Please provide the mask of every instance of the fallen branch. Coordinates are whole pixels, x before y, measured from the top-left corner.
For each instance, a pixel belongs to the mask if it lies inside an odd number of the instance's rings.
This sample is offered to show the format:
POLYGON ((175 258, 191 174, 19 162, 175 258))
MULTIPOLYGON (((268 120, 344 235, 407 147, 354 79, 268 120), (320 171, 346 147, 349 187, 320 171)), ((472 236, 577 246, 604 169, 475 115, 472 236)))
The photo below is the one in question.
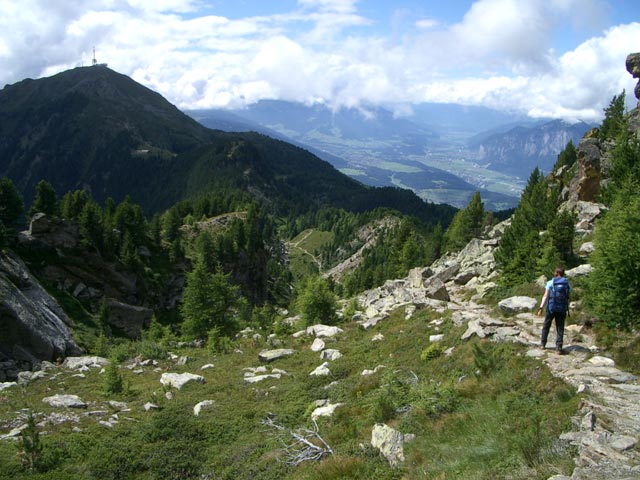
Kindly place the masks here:
POLYGON ((326 456, 334 453, 331 448, 318 433, 318 427, 317 422, 313 418, 314 429, 300 428, 293 430, 278 424, 274 422, 273 418, 269 417, 261 422, 264 425, 282 433, 280 440, 283 444, 286 457, 285 464, 289 466, 296 466, 306 461, 318 461, 326 456), (285 442, 284 436, 293 438, 293 442, 285 442))

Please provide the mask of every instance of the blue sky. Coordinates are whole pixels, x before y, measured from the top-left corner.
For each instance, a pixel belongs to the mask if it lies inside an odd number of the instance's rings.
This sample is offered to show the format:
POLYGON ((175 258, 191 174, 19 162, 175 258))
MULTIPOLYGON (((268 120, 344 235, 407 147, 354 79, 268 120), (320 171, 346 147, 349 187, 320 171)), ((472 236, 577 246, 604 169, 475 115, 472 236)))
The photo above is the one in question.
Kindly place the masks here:
MULTIPOLYGON (((162 94, 181 108, 216 108, 239 107, 265 98, 327 104, 333 108, 385 105, 400 113, 410 114, 412 105, 423 102, 461 103, 522 112, 534 117, 598 120, 611 97, 624 89, 631 94, 635 82, 623 67, 627 53, 640 50, 640 3, 636 0, 478 0, 474 1, 362 0, 77 0, 0 0, 0 84, 16 82, 26 77, 36 78, 90 63, 94 45, 99 60, 162 94)), ((628 95, 628 106, 635 106, 635 99, 628 95)))

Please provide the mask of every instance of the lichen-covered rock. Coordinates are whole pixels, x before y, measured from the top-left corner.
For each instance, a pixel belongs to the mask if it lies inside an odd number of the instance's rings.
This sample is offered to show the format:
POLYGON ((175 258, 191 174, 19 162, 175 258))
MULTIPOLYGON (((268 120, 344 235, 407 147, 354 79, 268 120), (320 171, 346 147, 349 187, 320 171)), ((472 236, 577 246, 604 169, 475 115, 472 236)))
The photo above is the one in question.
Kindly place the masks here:
POLYGON ((404 435, 398 431, 384 424, 375 424, 372 430, 371 444, 374 448, 378 449, 389 463, 391 467, 397 467, 405 460, 403 448, 404 440, 404 435))
POLYGON ((204 377, 197 375, 189 373, 163 373, 159 382, 163 385, 180 389, 185 385, 190 382, 204 383, 204 377))
POLYGON ((261 351, 258 355, 259 360, 263 362, 270 362, 278 359, 283 358, 290 356, 294 354, 294 350, 290 349, 276 349, 274 350, 265 350, 261 351))
POLYGON ((103 367, 109 364, 109 360, 103 357, 95 356, 82 356, 80 357, 67 357, 63 363, 62 366, 69 369, 80 369, 92 367, 94 368, 103 367))
POLYGON ((498 306, 502 311, 506 313, 513 314, 534 310, 537 304, 537 300, 535 298, 524 296, 515 296, 499 301, 498 306))
POLYGON ((43 402, 48 404, 53 407, 78 408, 86 408, 88 404, 76 395, 64 394, 57 394, 52 396, 43 398, 43 402))

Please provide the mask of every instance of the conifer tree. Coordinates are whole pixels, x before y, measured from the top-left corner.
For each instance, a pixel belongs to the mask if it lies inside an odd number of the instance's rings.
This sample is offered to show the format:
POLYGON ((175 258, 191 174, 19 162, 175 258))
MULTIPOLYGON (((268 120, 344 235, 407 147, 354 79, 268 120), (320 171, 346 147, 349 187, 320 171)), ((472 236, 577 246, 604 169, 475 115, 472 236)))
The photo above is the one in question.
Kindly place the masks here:
POLYGON ((44 213, 48 215, 58 215, 58 204, 55 190, 51 184, 45 180, 40 180, 36 186, 35 191, 35 197, 28 213, 29 217, 31 217, 37 213, 44 213))
POLYGON ((444 238, 444 246, 445 250, 456 251, 461 249, 473 238, 479 238, 481 235, 485 217, 484 206, 479 192, 475 192, 466 208, 457 212, 454 217, 451 224, 445 233, 444 238))
POLYGON ((22 198, 12 181, 6 177, 2 177, 0 180, 0 220, 6 229, 10 230, 14 228, 23 210, 23 203, 22 198))
POLYGON ((598 222, 594 241, 596 249, 591 258, 594 270, 589 279, 589 293, 588 298, 592 304, 596 313, 611 326, 626 329, 640 327, 640 251, 637 247, 640 243, 640 195, 636 192, 624 191, 617 195, 604 218, 598 222))
POLYGON ((60 203, 60 212, 63 217, 69 219, 77 219, 85 205, 90 199, 89 195, 83 190, 76 190, 71 192, 67 192, 63 197, 60 203))
POLYGON ((329 284, 324 278, 317 276, 308 280, 298 300, 298 305, 301 313, 307 325, 311 325, 315 323, 321 323, 330 325, 335 323, 337 319, 336 313, 337 307, 337 299, 330 289, 329 284))
POLYGON ((187 275, 186 284, 183 294, 183 299, 180 311, 184 321, 182 326, 183 334, 190 338, 206 338, 209 331, 216 325, 220 330, 225 335, 232 333, 235 327, 235 320, 234 315, 239 301, 238 288, 229 283, 229 276, 219 271, 212 274, 207 269, 203 259, 197 258, 193 270, 187 275))
POLYGON ((95 248, 99 251, 103 251, 104 241, 104 231, 102 211, 99 205, 91 199, 85 203, 80 213, 78 221, 81 234, 85 243, 95 248))
POLYGON ((608 107, 604 109, 605 116, 600 129, 600 138, 605 140, 610 139, 615 139, 619 133, 621 133, 624 128, 625 98, 625 90, 623 90, 621 94, 613 97, 608 107))
POLYGON ((532 173, 522 195, 519 203, 512 217, 511 225, 505 231, 502 237, 500 247, 495 253, 495 257, 503 272, 503 280, 509 283, 533 280, 539 272, 538 258, 541 257, 543 245, 540 239, 539 232, 546 229, 555 216, 557 205, 557 195, 549 191, 547 181, 537 167, 532 173))

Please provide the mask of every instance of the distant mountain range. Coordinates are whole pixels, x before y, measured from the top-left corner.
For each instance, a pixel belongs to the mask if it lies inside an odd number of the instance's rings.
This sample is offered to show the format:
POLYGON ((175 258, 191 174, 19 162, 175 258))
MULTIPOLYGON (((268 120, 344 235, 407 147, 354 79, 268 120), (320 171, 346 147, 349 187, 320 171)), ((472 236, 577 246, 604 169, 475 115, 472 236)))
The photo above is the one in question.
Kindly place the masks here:
POLYGON ((179 200, 207 191, 240 189, 269 204, 281 213, 303 212, 321 206, 334 206, 356 211, 388 207, 426 219, 435 217, 450 218, 453 208, 425 203, 410 191, 393 188, 371 188, 342 174, 329 164, 303 149, 257 133, 227 133, 206 128, 180 111, 157 93, 104 66, 75 68, 48 78, 21 81, 0 90, 0 174, 10 177, 29 203, 37 183, 42 179, 49 181, 60 195, 72 189, 87 189, 98 202, 110 196, 119 201, 127 194, 150 213, 167 207, 179 200))
POLYGON ((518 126, 503 132, 491 133, 476 136, 468 142, 469 148, 477 154, 477 162, 486 164, 487 168, 512 174, 516 176, 526 177, 536 166, 548 173, 552 168, 557 159, 558 153, 564 149, 570 140, 577 146, 581 137, 595 125, 582 122, 572 124, 559 120, 553 120, 530 127, 518 126))
POLYGON ((230 110, 204 110, 187 112, 205 126, 228 131, 256 131, 297 144, 311 151, 345 173, 369 185, 393 185, 411 189, 424 199, 464 207, 475 191, 480 191, 487 207, 496 210, 516 206, 524 181, 536 166, 548 171, 571 138, 575 144, 592 125, 582 123, 573 125, 560 121, 535 121, 522 116, 478 107, 438 104, 424 104, 413 106, 410 116, 397 117, 389 110, 379 107, 332 110, 325 105, 315 104, 310 106, 285 101, 263 100, 244 109, 230 110))
POLYGON ((326 106, 317 104, 309 106, 298 103, 270 100, 263 100, 244 109, 234 110, 204 110, 187 112, 205 126, 230 131, 244 131, 253 130, 303 146, 352 177, 371 186, 397 186, 411 189, 424 199, 440 203, 449 203, 458 207, 465 206, 474 192, 480 190, 488 208, 497 210, 514 206, 518 198, 517 188, 507 194, 490 190, 470 182, 464 177, 432 163, 423 162, 430 151, 457 150, 465 145, 456 140, 453 145, 448 136, 461 136, 465 139, 478 132, 472 120, 487 114, 490 118, 489 125, 514 118, 504 114, 488 115, 487 109, 437 105, 430 109, 419 105, 411 118, 396 117, 390 110, 379 107, 364 109, 342 109, 334 111, 326 106), (445 122, 437 128, 438 118, 445 122))

